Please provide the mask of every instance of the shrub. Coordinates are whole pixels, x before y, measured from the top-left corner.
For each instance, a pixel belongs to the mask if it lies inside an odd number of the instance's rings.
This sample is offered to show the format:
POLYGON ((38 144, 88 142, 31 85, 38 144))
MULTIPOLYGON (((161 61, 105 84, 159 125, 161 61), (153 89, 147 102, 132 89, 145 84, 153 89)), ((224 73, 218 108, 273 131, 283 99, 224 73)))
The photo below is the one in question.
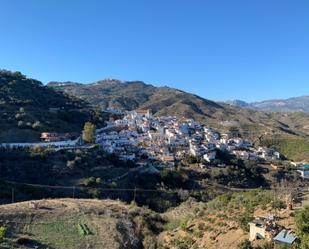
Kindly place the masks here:
POLYGON ((267 242, 262 245, 263 246, 256 247, 256 249, 273 249, 274 247, 273 243, 271 242, 267 242))
POLYGON ((17 113, 15 116, 16 121, 17 120, 21 120, 23 118, 23 114, 17 113))
POLYGON ((251 242, 249 240, 245 240, 241 242, 237 247, 237 249, 253 249, 251 242))
POLYGON ((7 228, 2 226, 0 226, 0 241, 2 241, 6 235, 7 232, 7 228))
POLYGON ((96 178, 94 177, 88 177, 90 178, 86 178, 84 181, 84 184, 88 187, 95 187, 96 185, 96 178))
POLYGON ((17 125, 19 128, 23 128, 24 126, 24 122, 20 120, 21 121, 18 121, 17 125))
POLYGON ((284 209, 286 208, 286 204, 282 201, 278 199, 275 199, 272 203, 272 208, 277 209, 284 209))
POLYGON ((35 130, 39 129, 41 126, 41 125, 40 121, 37 121, 32 124, 32 128, 35 130))
POLYGON ((248 223, 251 221, 252 221, 253 218, 251 214, 252 213, 246 212, 240 216, 237 220, 239 225, 243 230, 247 232, 249 231, 249 227, 248 223))
POLYGON ((74 169, 75 165, 75 161, 73 160, 74 161, 69 160, 68 162, 67 160, 66 166, 70 169, 74 169))
POLYGON ((113 181, 110 185, 109 183, 109 187, 114 189, 118 187, 116 186, 118 186, 116 182, 113 181))
POLYGON ((94 189, 91 194, 92 196, 92 198, 97 199, 99 199, 101 195, 101 191, 97 189, 94 189))
POLYGON ((100 185, 102 182, 101 178, 96 178, 96 185, 100 185))
POLYGON ((193 164, 198 163, 198 158, 192 155, 190 155, 187 159, 187 161, 189 164, 193 164))
POLYGON ((296 217, 295 217, 297 233, 299 237, 301 242, 300 244, 300 248, 303 249, 309 248, 309 206, 305 206, 300 212, 296 213, 296 217))

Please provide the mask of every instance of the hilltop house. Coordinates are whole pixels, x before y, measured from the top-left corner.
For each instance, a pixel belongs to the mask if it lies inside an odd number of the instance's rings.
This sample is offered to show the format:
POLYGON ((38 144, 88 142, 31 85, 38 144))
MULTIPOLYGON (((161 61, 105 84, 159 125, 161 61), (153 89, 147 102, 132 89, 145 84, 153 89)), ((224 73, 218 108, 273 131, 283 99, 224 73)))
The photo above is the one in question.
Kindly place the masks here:
POLYGON ((209 151, 211 152, 207 152, 207 153, 203 155, 203 159, 207 161, 208 162, 209 162, 216 159, 216 151, 209 151))
POLYGON ((291 248, 296 239, 296 237, 289 231, 285 229, 283 229, 280 233, 273 238, 274 244, 275 244, 275 248, 283 248, 280 246, 284 246, 284 248, 291 248))
POLYGON ((174 155, 163 155, 161 158, 161 160, 169 166, 175 166, 175 159, 174 155))
POLYGON ((152 111, 149 109, 145 110, 135 110, 136 114, 142 116, 146 116, 144 117, 150 118, 152 115, 152 111))
POLYGON ((71 139, 71 135, 67 133, 64 134, 58 133, 43 132, 42 134, 41 132, 41 136, 40 138, 46 142, 54 142, 58 141, 67 140, 71 139))
POLYGON ((302 178, 305 179, 309 179, 309 164, 304 164, 304 165, 300 167, 297 171, 300 173, 302 178))
POLYGON ((249 223, 250 228, 250 232, 249 239, 251 241, 262 239, 264 240, 271 241, 274 236, 278 231, 278 226, 273 222, 274 218, 272 217, 264 218, 266 217, 258 217, 253 220, 253 221, 249 223))

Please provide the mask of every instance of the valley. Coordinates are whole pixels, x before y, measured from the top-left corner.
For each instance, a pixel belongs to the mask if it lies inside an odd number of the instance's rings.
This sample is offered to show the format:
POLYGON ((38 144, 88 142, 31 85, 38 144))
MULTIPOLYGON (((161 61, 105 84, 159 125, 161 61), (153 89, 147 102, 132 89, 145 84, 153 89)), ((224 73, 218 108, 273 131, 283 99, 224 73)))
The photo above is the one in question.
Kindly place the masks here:
POLYGON ((4 128, 0 134, 0 233, 1 248, 76 248, 77 243, 82 248, 139 248, 238 248, 241 243, 250 243, 254 248, 273 243, 274 236, 261 242, 250 241, 249 222, 260 216, 274 215, 280 224, 274 235, 279 233, 281 229, 289 229, 297 234, 292 217, 302 208, 298 196, 305 195, 308 188, 307 163, 309 154, 307 124, 309 117, 307 113, 273 113, 250 110, 214 102, 179 90, 166 87, 156 87, 140 82, 122 82, 110 79, 87 85, 75 83, 51 83, 46 86, 21 74, 3 70, 0 77, 1 121, 4 128), (64 231, 61 236, 56 235, 60 231, 64 231))

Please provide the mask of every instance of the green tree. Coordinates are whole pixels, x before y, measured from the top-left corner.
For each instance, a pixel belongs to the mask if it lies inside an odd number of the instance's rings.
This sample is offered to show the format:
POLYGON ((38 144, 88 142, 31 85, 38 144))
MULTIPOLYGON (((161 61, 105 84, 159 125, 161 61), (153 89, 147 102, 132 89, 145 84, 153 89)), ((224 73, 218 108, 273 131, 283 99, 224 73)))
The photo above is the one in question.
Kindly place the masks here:
POLYGON ((84 126, 82 137, 84 142, 89 143, 94 143, 96 138, 96 126, 90 122, 86 122, 84 126))
POLYGON ((297 233, 300 240, 300 249, 309 249, 309 206, 305 206, 301 211, 297 213, 295 218, 296 224, 297 233))

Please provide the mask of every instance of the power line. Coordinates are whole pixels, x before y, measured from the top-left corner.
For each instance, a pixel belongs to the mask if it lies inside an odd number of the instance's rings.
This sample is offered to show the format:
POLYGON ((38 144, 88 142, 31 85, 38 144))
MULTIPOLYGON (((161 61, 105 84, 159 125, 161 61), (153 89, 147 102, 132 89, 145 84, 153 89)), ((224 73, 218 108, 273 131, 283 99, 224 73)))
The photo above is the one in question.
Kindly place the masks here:
MULTIPOLYGON (((132 188, 105 188, 95 187, 77 186, 71 185, 73 186, 53 185, 34 184, 28 183, 20 182, 5 180, 3 180, 4 182, 15 185, 23 185, 33 187, 41 188, 60 189, 77 190, 75 189, 84 190, 96 190, 94 189, 105 191, 117 191, 146 192, 157 192, 174 193, 178 193, 178 190, 154 189, 132 188)), ((213 184, 209 184, 209 187, 214 187, 223 188, 232 191, 251 191, 256 190, 261 188, 239 188, 227 187, 227 186, 215 183, 211 183, 213 184)), ((264 190, 294 190, 309 191, 309 187, 302 187, 304 188, 296 187, 271 187, 273 188, 268 188, 264 190)), ((189 190, 187 191, 198 192, 202 192, 206 190, 189 190)))
POLYGON ((81 190, 96 190, 109 191, 111 192, 116 191, 125 192, 129 191, 134 192, 159 192, 172 193, 176 193, 179 191, 172 190, 156 189, 152 189, 132 188, 104 188, 96 187, 76 186, 69 186, 53 185, 33 184, 29 183, 19 182, 4 180, 7 183, 15 185, 22 185, 32 187, 42 188, 57 189, 63 189, 72 190, 74 191, 78 189, 81 190))

